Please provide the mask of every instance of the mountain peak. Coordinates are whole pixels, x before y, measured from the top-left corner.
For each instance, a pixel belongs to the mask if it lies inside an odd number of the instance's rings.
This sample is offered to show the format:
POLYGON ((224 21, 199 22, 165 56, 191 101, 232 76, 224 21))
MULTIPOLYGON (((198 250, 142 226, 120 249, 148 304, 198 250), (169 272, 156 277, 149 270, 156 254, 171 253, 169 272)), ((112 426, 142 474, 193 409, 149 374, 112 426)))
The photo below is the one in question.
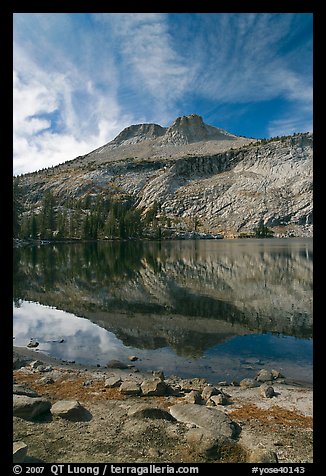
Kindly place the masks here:
POLYGON ((145 141, 154 141, 159 145, 185 145, 201 141, 218 140, 224 140, 237 139, 238 137, 231 134, 222 129, 205 124, 202 117, 196 114, 181 116, 176 118, 170 127, 166 128, 154 123, 148 123, 132 125, 126 128, 115 137, 108 145, 115 147, 132 145, 145 141))
POLYGON ((117 145, 115 146, 135 144, 141 142, 145 140, 153 140, 165 134, 166 128, 154 123, 145 123, 143 124, 131 125, 124 129, 109 143, 112 145, 117 145))
POLYGON ((220 140, 233 138, 236 137, 221 129, 205 124, 202 117, 196 114, 190 114, 192 115, 178 117, 167 130, 162 139, 162 143, 178 145, 186 144, 208 140, 220 140))

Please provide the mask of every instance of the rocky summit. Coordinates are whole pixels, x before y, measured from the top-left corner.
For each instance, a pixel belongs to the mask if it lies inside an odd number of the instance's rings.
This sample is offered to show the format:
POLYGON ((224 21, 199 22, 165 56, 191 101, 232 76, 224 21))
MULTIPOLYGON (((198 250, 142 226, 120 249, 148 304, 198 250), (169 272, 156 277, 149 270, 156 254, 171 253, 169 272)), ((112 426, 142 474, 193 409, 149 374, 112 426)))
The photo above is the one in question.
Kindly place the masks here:
MULTIPOLYGON (((109 143, 85 155, 51 168, 23 175, 19 179, 25 201, 25 213, 40 214, 42 198, 50 191, 61 207, 71 199, 84 199, 88 197, 93 201, 99 196, 111 201, 130 200, 143 218, 151 209, 165 236, 169 237, 169 231, 195 232, 218 234, 227 237, 249 236, 262 225, 274 231, 274 236, 311 236, 313 217, 313 174, 312 170, 313 148, 313 133, 303 133, 261 140, 237 136, 222 129, 205 124, 200 116, 193 114, 177 118, 170 127, 162 127, 157 124, 141 124, 129 126, 109 143)), ((85 208, 81 207, 81 214, 89 213, 85 208)))

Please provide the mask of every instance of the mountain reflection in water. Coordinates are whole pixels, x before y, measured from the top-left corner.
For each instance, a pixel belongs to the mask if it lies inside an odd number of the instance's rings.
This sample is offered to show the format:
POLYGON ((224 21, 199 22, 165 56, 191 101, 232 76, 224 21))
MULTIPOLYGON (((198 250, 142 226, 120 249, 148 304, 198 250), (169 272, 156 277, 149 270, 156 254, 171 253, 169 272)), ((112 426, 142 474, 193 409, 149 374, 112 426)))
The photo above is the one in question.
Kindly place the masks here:
MULTIPOLYGON (((22 300, 44 305, 87 319, 111 334, 111 340, 107 347, 111 349, 113 340, 117 339, 119 349, 126 347, 149 353, 155 350, 170 349, 174 356, 186 359, 200 359, 212 349, 234 344, 241 338, 257 346, 257 338, 268 335, 292 338, 307 349, 307 343, 312 336, 312 241, 302 239, 274 240, 239 240, 156 242, 114 242, 66 244, 27 247, 14 250, 14 301, 17 307, 22 300)), ((275 340, 276 345, 281 345, 281 340, 275 340)))

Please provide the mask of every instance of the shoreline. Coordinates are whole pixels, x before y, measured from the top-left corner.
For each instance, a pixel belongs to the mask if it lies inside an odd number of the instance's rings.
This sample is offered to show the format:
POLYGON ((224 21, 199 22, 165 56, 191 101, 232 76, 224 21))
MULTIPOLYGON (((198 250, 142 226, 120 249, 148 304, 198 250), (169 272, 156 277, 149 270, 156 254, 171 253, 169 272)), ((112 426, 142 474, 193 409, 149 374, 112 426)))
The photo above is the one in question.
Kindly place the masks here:
MULTIPOLYGON (((14 356, 16 363, 14 373, 14 391, 36 392, 39 397, 33 400, 45 400, 52 411, 56 404, 74 404, 84 411, 84 416, 73 419, 63 415, 57 416, 48 412, 37 418, 23 417, 14 413, 14 431, 13 438, 16 445, 24 443, 28 447, 24 462, 49 462, 54 463, 77 462, 81 463, 102 462, 136 463, 147 462, 172 463, 274 462, 289 463, 312 462, 312 418, 313 392, 311 387, 277 377, 271 384, 273 389, 272 398, 266 397, 266 383, 258 382, 248 386, 237 386, 221 382, 214 386, 199 378, 185 379, 175 376, 166 377, 160 372, 143 372, 136 369, 137 362, 130 362, 130 366, 124 369, 92 366, 63 361, 34 350, 14 346, 14 356), (212 417, 220 418, 223 423, 211 421, 212 417), (222 427, 228 432, 225 436, 219 434, 222 427)), ((32 397, 14 395, 14 400, 25 399, 32 401, 32 397)))
MULTIPOLYGON (((101 366, 88 363, 80 363, 73 361, 68 361, 50 355, 40 350, 31 349, 26 347, 17 346, 13 345, 13 352, 22 357, 32 360, 41 359, 45 364, 68 369, 83 371, 87 368, 87 371, 100 372, 106 373, 113 369, 109 369, 105 366, 101 365, 101 366)), ((313 389, 313 382, 286 377, 284 380, 284 385, 290 385, 305 389, 313 389)), ((149 378, 156 369, 148 370, 149 371, 137 369, 137 373, 145 378, 149 378)), ((129 365, 129 371, 137 367, 137 362, 133 362, 129 361, 127 365, 129 365)), ((176 377, 180 379, 191 379, 191 378, 173 374, 172 377, 176 377)), ((194 375, 192 378, 202 378, 194 375)))

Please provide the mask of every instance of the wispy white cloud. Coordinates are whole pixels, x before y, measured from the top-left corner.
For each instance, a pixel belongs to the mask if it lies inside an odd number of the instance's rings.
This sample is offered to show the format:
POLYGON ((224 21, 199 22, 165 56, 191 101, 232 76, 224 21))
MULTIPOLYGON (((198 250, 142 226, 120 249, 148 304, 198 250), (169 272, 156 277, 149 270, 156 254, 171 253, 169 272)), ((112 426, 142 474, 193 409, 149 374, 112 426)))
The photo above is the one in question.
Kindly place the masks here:
POLYGON ((300 16, 293 14, 176 14, 154 13, 68 14, 19 14, 14 16, 14 172, 20 173, 55 164, 81 155, 106 143, 128 125, 143 122, 154 122, 167 125, 180 114, 195 112, 212 117, 214 109, 224 110, 226 117, 238 116, 241 109, 245 115, 252 104, 279 99, 288 104, 266 124, 270 131, 295 127, 301 130, 310 120, 312 103, 311 58, 311 45, 302 40, 300 16), (292 114, 296 114, 295 124, 290 125, 292 114))
POLYGON ((168 15, 160 13, 125 13, 121 14, 100 14, 95 16, 96 20, 110 29, 111 41, 113 36, 115 46, 119 54, 120 78, 123 82, 126 77, 129 84, 137 93, 137 97, 141 96, 140 92, 150 97, 154 114, 157 120, 163 122, 171 118, 171 113, 175 115, 176 102, 189 90, 189 86, 193 72, 192 66, 183 55, 177 52, 169 31, 168 15))
POLYGON ((189 57, 196 63, 200 64, 195 81, 199 86, 200 94, 221 102, 233 102, 238 103, 267 100, 280 96, 295 99, 306 97, 310 101, 311 81, 307 83, 306 76, 295 70, 289 62, 287 53, 280 51, 285 39, 290 36, 293 20, 293 15, 285 14, 278 16, 258 13, 256 14, 229 14, 206 16, 199 16, 198 22, 203 24, 199 27, 199 34, 193 37, 194 46, 189 53, 189 57))
MULTIPOLYGON (((37 45, 32 41, 14 43, 13 119, 14 173, 18 174, 57 164, 89 152, 110 140, 132 121, 132 116, 122 112, 117 99, 115 71, 112 63, 108 57, 107 65, 111 76, 107 78, 107 70, 101 71, 103 67, 99 61, 100 77, 100 85, 97 81, 99 77, 94 71, 94 61, 90 56, 95 52, 94 36, 90 35, 89 41, 92 47, 86 48, 88 42, 84 39, 84 54, 81 68, 69 56, 69 52, 63 53, 61 48, 56 49, 48 38, 44 38, 43 47, 52 57, 51 61, 40 60, 37 45), (52 120, 50 115, 56 111, 56 122, 52 120), (106 80, 105 87, 101 84, 106 80)), ((44 22, 49 26, 50 20, 44 22)))
POLYGON ((297 132, 310 132, 313 130, 313 126, 312 121, 307 120, 302 114, 300 110, 294 110, 288 113, 279 119, 274 120, 269 123, 268 128, 268 136, 272 137, 284 135, 290 135, 297 132))

